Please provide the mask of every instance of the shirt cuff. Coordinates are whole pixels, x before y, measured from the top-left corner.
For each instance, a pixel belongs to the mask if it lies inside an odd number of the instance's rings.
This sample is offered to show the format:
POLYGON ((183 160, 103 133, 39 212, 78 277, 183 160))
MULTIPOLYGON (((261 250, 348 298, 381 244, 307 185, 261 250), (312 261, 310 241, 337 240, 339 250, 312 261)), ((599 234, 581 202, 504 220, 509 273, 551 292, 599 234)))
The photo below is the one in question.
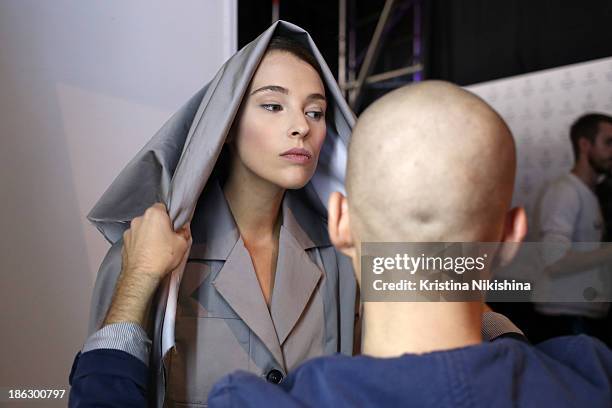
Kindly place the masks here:
POLYGON ((501 336, 510 333, 512 333, 524 336, 524 333, 508 318, 502 314, 490 311, 483 312, 482 321, 482 333, 483 341, 492 341, 501 336))
POLYGON ((99 349, 111 349, 123 351, 137 358, 148 366, 151 341, 142 327, 136 323, 130 322, 119 322, 105 326, 91 335, 86 341, 82 349, 82 353, 99 349))

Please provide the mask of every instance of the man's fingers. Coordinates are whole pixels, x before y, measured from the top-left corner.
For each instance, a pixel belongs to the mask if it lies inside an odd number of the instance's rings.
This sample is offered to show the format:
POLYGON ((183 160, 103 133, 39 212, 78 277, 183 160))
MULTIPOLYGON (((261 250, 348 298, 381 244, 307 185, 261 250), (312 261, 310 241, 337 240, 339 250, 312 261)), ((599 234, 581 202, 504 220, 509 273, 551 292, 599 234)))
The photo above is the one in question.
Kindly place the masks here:
POLYGON ((187 242, 187 243, 184 254, 183 255, 182 262, 186 262, 187 259, 190 253, 190 250, 192 242, 191 237, 187 242))
POLYGON ((191 238, 191 234, 190 225, 191 224, 187 223, 176 232, 181 235, 185 240, 189 240, 191 238))
POLYGON ((142 217, 148 218, 149 217, 156 217, 160 215, 166 215, 167 217, 167 210, 165 204, 160 202, 157 202, 152 205, 146 209, 142 217))
POLYGON ((147 224, 151 225, 153 223, 161 224, 166 231, 173 231, 172 224, 166 208, 165 204, 161 202, 155 203, 145 210, 144 214, 140 217, 143 221, 146 220, 147 224))
POLYGON ((135 218, 131 220, 130 224, 130 228, 134 228, 139 226, 142 222, 142 217, 135 217, 135 218))
POLYGON ((154 208, 162 211, 166 213, 167 213, 167 209, 164 203, 160 202, 158 202, 154 204, 149 208, 154 208))
POLYGON ((178 240, 177 244, 179 248, 184 247, 188 253, 188 251, 192 243, 192 238, 191 236, 189 224, 184 225, 181 229, 177 231, 176 235, 178 240))

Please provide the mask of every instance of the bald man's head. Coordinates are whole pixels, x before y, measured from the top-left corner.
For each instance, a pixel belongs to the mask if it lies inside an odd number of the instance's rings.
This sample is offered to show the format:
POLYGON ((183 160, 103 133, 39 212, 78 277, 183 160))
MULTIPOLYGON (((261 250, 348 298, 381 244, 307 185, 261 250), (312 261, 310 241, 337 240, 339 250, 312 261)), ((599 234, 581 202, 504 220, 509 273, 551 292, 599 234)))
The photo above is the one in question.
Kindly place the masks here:
POLYGON ((427 81, 414 85, 406 86, 389 93, 372 104, 360 117, 351 138, 346 182, 352 227, 361 241, 443 242, 460 241, 496 241, 501 237, 505 214, 510 208, 516 165, 515 147, 511 133, 504 121, 493 109, 477 96, 454 85, 439 81, 427 81))

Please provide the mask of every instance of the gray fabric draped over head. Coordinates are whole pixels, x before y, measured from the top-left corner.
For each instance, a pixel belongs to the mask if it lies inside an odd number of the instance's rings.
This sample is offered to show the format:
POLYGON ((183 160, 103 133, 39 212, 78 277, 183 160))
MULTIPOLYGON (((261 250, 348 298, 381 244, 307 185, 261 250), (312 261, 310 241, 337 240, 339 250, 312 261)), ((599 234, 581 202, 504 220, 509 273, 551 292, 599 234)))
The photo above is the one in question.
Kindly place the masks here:
MULTIPOLYGON (((249 83, 273 36, 288 36, 301 42, 310 50, 320 65, 328 95, 327 134, 315 175, 305 188, 310 203, 314 209, 324 214, 329 194, 335 190, 344 192, 344 185, 347 145, 355 119, 344 99, 332 74, 308 33, 295 25, 282 21, 277 21, 261 35, 234 55, 220 68, 215 77, 174 114, 121 172, 90 212, 88 218, 112 245, 100 268, 93 293, 89 332, 93 333, 99 328, 109 307, 121 267, 121 255, 122 235, 132 219, 143 214, 146 209, 156 202, 165 202, 175 229, 179 228, 191 219, 200 196, 213 170, 249 83)), ((174 317, 176 302, 176 292, 181 276, 164 280, 157 297, 153 341, 153 350, 160 358, 173 343, 174 317), (166 342, 161 346, 163 325, 163 331, 170 333, 166 342)))

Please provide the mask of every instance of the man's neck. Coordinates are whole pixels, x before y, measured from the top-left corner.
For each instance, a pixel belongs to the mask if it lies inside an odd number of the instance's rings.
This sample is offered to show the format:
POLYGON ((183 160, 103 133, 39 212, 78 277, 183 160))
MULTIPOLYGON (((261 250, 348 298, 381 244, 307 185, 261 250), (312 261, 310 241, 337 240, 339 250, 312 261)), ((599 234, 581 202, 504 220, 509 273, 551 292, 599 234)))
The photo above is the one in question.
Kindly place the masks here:
POLYGON ((583 182, 593 191, 596 187, 599 175, 588 162, 587 160, 579 160, 575 165, 571 172, 583 182))
POLYGON ((362 349, 363 354, 378 357, 397 357, 407 353, 422 353, 445 350, 478 344, 482 342, 481 330, 482 326, 482 303, 477 302, 368 302, 364 304, 363 344, 362 349))

